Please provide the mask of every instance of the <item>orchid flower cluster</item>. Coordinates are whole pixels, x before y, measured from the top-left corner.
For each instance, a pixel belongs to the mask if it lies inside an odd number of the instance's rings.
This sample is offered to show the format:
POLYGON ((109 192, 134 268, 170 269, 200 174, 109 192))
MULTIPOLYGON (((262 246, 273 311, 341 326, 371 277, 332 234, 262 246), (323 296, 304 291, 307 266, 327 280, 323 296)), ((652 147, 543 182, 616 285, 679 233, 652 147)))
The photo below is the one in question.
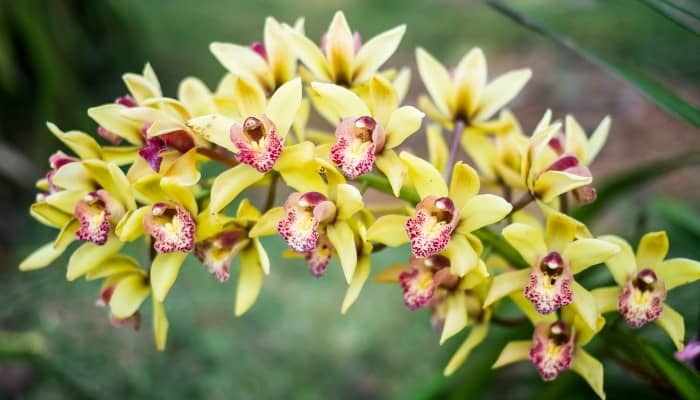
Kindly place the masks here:
POLYGON ((151 296, 153 327, 157 349, 165 348, 168 325, 165 300, 189 254, 197 258, 215 280, 228 281, 234 259, 239 260, 235 315, 242 315, 255 304, 265 276, 274 272, 261 238, 279 234, 289 246, 286 255, 305 257, 312 276, 324 276, 331 259, 337 258, 348 286, 342 305, 343 314, 356 301, 371 272, 372 253, 387 247, 410 246, 402 260, 378 273, 373 280, 393 284, 409 310, 427 308, 442 343, 469 327, 470 331, 444 371, 449 375, 464 363, 472 349, 485 340, 500 303, 512 301, 533 324, 532 339, 507 343, 494 367, 529 359, 546 381, 569 369, 581 375, 600 397, 604 397, 602 364, 583 348, 605 325, 604 313, 619 313, 631 328, 654 322, 666 331, 679 351, 684 346, 684 318, 664 303, 669 290, 700 279, 700 263, 682 258, 665 259, 669 244, 665 232, 647 233, 636 250, 618 236, 594 236, 584 224, 567 215, 568 203, 588 204, 597 198, 589 165, 606 142, 611 120, 606 116, 589 137, 572 115, 556 121, 548 110, 530 135, 524 135, 515 115, 506 108, 532 76, 529 69, 514 70, 489 81, 483 51, 472 49, 450 70, 423 49, 416 49, 417 70, 428 94, 418 97, 418 107, 403 105, 410 81, 410 70, 382 67, 397 48, 406 28, 399 25, 366 41, 350 28, 342 12, 338 12, 318 44, 304 34, 303 19, 291 26, 267 17, 262 42, 249 45, 211 43, 210 50, 227 71, 214 92, 193 76, 182 80, 175 98, 164 96, 153 68, 147 64, 141 74, 124 74, 127 92, 113 102, 88 109, 98 137, 79 131, 63 131, 50 122, 47 127, 72 153, 55 152, 49 159, 50 171, 36 184, 40 191, 29 212, 37 221, 59 230, 55 240, 34 251, 19 266, 24 271, 46 267, 78 242, 68 261, 66 279, 102 280, 97 304, 108 308, 112 324, 139 328, 144 301, 151 296), (576 274, 604 262, 617 285, 589 290, 576 281, 576 274), (132 242, 147 244, 151 265, 143 265, 123 250, 132 242), (423 128, 426 147, 427 155, 410 152, 404 142, 423 128), (369 188, 393 196, 395 207, 366 204, 369 188), (308 127, 312 109, 327 122, 327 131, 308 127), (255 204, 248 189, 267 187, 266 204, 255 204), (288 188, 286 200, 276 202, 277 186, 288 188), (469 157, 471 165, 459 159, 460 146, 469 157), (204 166, 216 170, 214 176, 203 176, 204 166))

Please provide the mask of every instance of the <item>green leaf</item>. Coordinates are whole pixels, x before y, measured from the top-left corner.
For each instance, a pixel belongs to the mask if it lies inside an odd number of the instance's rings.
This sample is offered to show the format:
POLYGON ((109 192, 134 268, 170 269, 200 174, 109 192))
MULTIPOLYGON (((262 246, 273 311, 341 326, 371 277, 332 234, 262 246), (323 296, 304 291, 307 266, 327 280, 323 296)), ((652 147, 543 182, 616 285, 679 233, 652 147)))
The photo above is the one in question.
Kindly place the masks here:
MULTIPOLYGON (((357 182, 364 186, 368 186, 393 196, 393 192, 389 181, 382 175, 375 173, 367 173, 357 178, 357 182)), ((414 189, 406 187, 402 187, 399 196, 400 198, 409 202, 413 205, 417 204, 421 200, 418 194, 414 189)))
POLYGON ((656 345, 652 343, 647 342, 642 345, 643 350, 651 362, 662 375, 667 378, 670 382, 678 391, 681 396, 686 399, 700 399, 700 375, 694 372, 687 366, 678 361, 656 345))
POLYGON ((681 228, 687 232, 693 235, 696 239, 700 240, 700 213, 686 205, 672 200, 658 200, 653 203, 653 209, 665 219, 672 224, 681 228))
POLYGON ((492 250, 500 255, 513 266, 519 268, 529 268, 530 266, 516 250, 500 235, 486 228, 482 228, 472 233, 487 245, 491 247, 492 250))
MULTIPOLYGON (((684 7, 683 3, 672 0, 641 0, 647 5, 654 10, 686 30, 695 34, 700 35, 700 10, 694 10, 684 7)), ((690 6, 692 3, 685 2, 686 6, 690 6)))
POLYGON ((489 5, 499 12, 521 25, 554 41, 596 65, 614 74, 636 87, 639 91, 666 111, 688 122, 696 127, 700 127, 700 109, 684 100, 671 91, 639 73, 605 58, 578 44, 571 38, 545 27, 497 0, 485 0, 489 5))
POLYGON ((700 153, 689 153, 651 162, 631 168, 627 170, 607 178, 599 185, 597 185, 597 196, 596 201, 588 205, 577 208, 572 213, 573 217, 582 221, 586 222, 590 220, 607 206, 611 204, 612 200, 641 185, 675 170, 687 166, 700 164, 700 153))

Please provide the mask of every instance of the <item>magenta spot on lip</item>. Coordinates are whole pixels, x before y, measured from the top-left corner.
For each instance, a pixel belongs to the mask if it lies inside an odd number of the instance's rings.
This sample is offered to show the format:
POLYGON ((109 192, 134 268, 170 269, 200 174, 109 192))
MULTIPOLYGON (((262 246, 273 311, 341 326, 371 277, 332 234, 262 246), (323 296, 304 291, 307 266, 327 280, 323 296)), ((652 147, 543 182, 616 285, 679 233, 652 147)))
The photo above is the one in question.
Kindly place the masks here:
POLYGON ((267 61, 268 61, 268 59, 266 49, 263 43, 259 42, 255 42, 250 45, 250 49, 261 57, 267 61))
POLYGON ((579 160, 575 156, 567 154, 562 156, 549 166, 548 170, 559 171, 564 171, 570 168, 575 167, 579 165, 579 160))

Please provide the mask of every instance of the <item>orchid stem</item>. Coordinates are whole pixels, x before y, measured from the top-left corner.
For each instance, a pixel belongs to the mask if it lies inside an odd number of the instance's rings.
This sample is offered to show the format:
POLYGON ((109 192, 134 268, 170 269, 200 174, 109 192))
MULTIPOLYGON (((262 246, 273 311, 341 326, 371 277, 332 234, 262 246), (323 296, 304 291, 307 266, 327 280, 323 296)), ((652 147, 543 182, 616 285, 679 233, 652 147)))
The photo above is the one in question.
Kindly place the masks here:
POLYGON ((465 122, 461 119, 457 119, 455 123, 455 128, 453 134, 449 155, 445 171, 445 180, 448 181, 450 179, 456 158, 459 145, 465 126, 465 122))
POLYGON ((518 211, 522 209, 534 200, 534 196, 529 192, 527 192, 514 203, 513 202, 513 207, 510 213, 509 212, 509 216, 518 211))
POLYGON ((508 327, 512 327, 517 326, 523 323, 527 322, 527 318, 523 316, 516 318, 509 318, 499 317, 495 315, 491 317, 491 321, 496 324, 501 326, 508 327))
POLYGON ((560 198, 560 209, 561 213, 566 214, 568 214, 569 209, 568 194, 569 193, 564 193, 560 198))
POLYGON ((265 205, 264 211, 267 211, 273 207, 275 201, 276 195, 276 191, 279 174, 273 171, 271 174, 265 205))
POLYGON ((232 167, 238 166, 239 162, 235 159, 219 152, 214 149, 204 148, 197 148, 197 153, 206 157, 212 160, 217 161, 223 164, 232 167))

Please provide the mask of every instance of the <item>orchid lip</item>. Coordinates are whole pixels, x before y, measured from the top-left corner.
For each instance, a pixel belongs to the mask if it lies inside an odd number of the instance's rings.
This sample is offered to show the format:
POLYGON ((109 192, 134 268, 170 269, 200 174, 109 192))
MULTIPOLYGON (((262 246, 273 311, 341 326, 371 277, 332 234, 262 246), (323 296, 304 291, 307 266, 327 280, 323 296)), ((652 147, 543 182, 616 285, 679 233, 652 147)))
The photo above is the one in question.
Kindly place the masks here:
POLYGON ((617 307, 619 311, 623 316, 627 324, 631 327, 638 328, 649 322, 655 321, 659 318, 663 311, 663 303, 667 296, 667 292, 664 282, 657 277, 653 270, 649 269, 642 269, 628 280, 618 298, 617 307))
POLYGON ((230 130, 230 139, 238 150, 236 156, 239 162, 252 166, 259 172, 264 173, 270 171, 283 151, 284 138, 278 136, 276 124, 264 115, 259 118, 251 116, 247 117, 241 125, 237 123, 232 126, 230 130))
POLYGON ((144 216, 144 225, 146 229, 155 239, 153 246, 156 251, 160 253, 182 252, 189 253, 195 249, 194 237, 196 226, 194 220, 189 212, 183 207, 174 203, 157 203, 152 206, 152 211, 144 216))
POLYGON ((571 286, 573 282, 573 276, 569 264, 565 262, 558 252, 550 252, 531 267, 528 283, 523 291, 526 298, 531 301, 539 313, 544 314, 548 314, 562 307, 571 303, 573 299, 573 294, 571 290, 571 286))
POLYGON ((428 196, 416 206, 416 213, 405 222, 405 229, 411 242, 413 254, 418 257, 427 257, 438 253, 446 248, 449 243, 452 234, 459 220, 459 212, 455 209, 453 201, 446 197, 442 197, 428 196))

